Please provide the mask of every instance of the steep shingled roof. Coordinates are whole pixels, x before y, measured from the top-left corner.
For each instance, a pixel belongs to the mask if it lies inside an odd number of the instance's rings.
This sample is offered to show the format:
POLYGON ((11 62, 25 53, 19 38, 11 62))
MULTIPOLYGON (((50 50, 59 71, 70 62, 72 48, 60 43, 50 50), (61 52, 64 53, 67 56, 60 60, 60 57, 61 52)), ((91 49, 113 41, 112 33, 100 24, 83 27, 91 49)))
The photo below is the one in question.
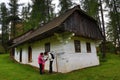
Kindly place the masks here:
POLYGON ((20 38, 22 39, 16 42, 16 43, 11 46, 12 47, 16 46, 29 40, 34 38, 35 37, 44 33, 55 28, 59 26, 71 15, 74 11, 78 10, 83 14, 92 20, 96 21, 92 18, 93 17, 88 16, 85 12, 81 10, 79 6, 75 6, 74 8, 70 9, 63 14, 53 19, 53 20, 46 24, 41 27, 40 27, 36 30, 32 32, 29 36, 24 36, 26 37, 20 38))

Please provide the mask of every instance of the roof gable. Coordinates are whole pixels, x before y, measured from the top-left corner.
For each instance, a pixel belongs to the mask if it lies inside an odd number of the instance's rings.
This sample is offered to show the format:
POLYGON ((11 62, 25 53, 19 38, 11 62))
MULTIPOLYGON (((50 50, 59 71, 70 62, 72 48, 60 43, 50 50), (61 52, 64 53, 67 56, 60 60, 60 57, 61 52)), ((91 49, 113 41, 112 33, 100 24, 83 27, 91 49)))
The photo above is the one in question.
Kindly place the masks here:
POLYGON ((84 37, 99 40, 97 39, 102 39, 103 37, 102 32, 101 32, 97 23, 97 21, 96 21, 90 17, 87 17, 87 15, 82 13, 78 10, 77 10, 73 12, 74 13, 67 18, 69 19, 66 19, 64 23, 65 27, 65 28, 66 31, 70 31, 74 33, 78 36, 80 36, 84 37))

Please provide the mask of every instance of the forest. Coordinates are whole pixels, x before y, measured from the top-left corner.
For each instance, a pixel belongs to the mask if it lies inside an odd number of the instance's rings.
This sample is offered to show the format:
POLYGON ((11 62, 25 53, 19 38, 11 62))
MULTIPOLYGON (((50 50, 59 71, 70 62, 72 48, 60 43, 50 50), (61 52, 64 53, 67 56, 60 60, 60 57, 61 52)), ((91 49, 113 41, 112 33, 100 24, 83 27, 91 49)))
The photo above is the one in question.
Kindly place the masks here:
POLYGON ((19 1, 20 0, 9 0, 9 3, 0 3, 0 22, 1 28, 0 41, 0 45, 2 45, 5 51, 8 49, 8 41, 32 29, 36 29, 41 26, 47 23, 53 19, 54 18, 60 15, 69 9, 76 5, 80 5, 80 8, 85 11, 88 15, 94 18, 98 23, 99 27, 101 30, 104 36, 104 38, 102 41, 102 42, 97 49, 98 49, 98 51, 102 52, 102 58, 105 58, 107 52, 118 54, 120 53, 120 4, 120 0, 79 0, 79 4, 74 3, 73 0, 59 0, 59 3, 57 7, 59 10, 57 13, 54 11, 56 7, 54 6, 56 5, 51 2, 54 0, 31 0, 31 3, 28 3, 26 6, 24 3, 20 4, 19 1), (19 7, 22 7, 22 9, 19 9, 19 7))

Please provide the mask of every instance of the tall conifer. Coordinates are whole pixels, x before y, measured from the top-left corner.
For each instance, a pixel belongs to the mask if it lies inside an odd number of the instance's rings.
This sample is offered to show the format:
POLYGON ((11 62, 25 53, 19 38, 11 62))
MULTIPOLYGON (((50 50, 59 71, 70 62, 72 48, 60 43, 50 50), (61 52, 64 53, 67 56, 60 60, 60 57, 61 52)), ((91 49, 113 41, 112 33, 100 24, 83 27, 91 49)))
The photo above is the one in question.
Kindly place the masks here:
POLYGON ((108 28, 107 35, 108 39, 113 42, 116 47, 118 47, 119 52, 120 50, 120 0, 105 0, 105 1, 107 5, 106 7, 108 7, 109 11, 108 9, 109 13, 108 15, 110 20, 108 23, 107 30, 108 28))
POLYGON ((19 16, 18 11, 19 13, 18 9, 20 5, 19 3, 18 5, 18 0, 10 0, 9 4, 10 8, 9 22, 11 22, 11 38, 13 38, 17 36, 16 31, 16 25, 17 21, 21 20, 19 18, 19 16))
POLYGON ((1 15, 0 13, 1 17, 1 21, 2 33, 2 44, 5 49, 7 49, 7 42, 9 39, 9 29, 7 21, 8 13, 8 9, 6 7, 5 3, 1 3, 1 15))
POLYGON ((59 0, 60 4, 59 2, 59 7, 61 7, 60 12, 59 10, 59 14, 62 14, 63 13, 70 8, 73 4, 71 0, 59 0))
POLYGON ((28 22, 25 23, 25 31, 26 31, 33 28, 34 29, 35 29, 45 24, 54 17, 53 9, 52 0, 32 0, 32 8, 31 6, 32 10, 30 14, 30 17, 28 21, 28 22))

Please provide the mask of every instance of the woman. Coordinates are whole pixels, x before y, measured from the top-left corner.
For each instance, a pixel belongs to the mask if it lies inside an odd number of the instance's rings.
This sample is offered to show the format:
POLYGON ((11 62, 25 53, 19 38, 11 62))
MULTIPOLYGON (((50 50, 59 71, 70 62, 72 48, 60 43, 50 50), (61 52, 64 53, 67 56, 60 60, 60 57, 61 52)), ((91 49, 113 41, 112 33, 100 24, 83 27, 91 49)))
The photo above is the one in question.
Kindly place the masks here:
POLYGON ((39 66, 40 74, 43 74, 44 70, 44 66, 45 62, 44 58, 43 53, 39 53, 41 54, 38 56, 38 62, 39 66))

